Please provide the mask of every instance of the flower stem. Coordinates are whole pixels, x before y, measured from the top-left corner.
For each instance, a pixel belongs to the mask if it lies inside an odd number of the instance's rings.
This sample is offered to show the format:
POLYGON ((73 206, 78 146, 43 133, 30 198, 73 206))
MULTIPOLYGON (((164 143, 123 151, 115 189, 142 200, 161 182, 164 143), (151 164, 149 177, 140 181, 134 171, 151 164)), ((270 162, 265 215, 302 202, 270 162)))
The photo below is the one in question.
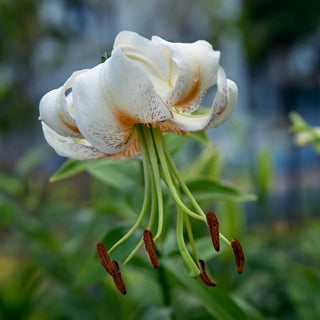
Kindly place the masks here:
MULTIPOLYGON (((164 150, 167 162, 183 190, 186 195, 195 209, 201 216, 205 218, 207 216, 206 215, 193 196, 186 184, 181 176, 179 171, 176 166, 166 146, 162 135, 160 133, 160 137, 163 146, 163 150, 164 150)), ((220 232, 220 239, 223 241, 231 248, 231 244, 229 240, 222 234, 220 232)), ((206 218, 204 221, 206 222, 206 218)))
POLYGON ((157 196, 158 206, 158 213, 159 217, 158 222, 158 229, 156 234, 154 237, 154 241, 156 241, 160 236, 162 231, 163 225, 163 200, 161 184, 159 168, 158 164, 156 151, 153 144, 150 140, 150 130, 146 127, 142 127, 142 131, 144 135, 145 143, 144 147, 146 147, 146 154, 148 154, 151 165, 155 183, 157 196))
POLYGON ((153 140, 157 150, 163 174, 163 178, 167 185, 174 199, 179 207, 186 213, 194 218, 205 221, 205 217, 206 216, 202 217, 191 210, 183 203, 178 194, 176 188, 175 188, 171 179, 170 171, 168 166, 166 157, 164 151, 164 149, 166 149, 161 142, 161 139, 162 135, 159 129, 155 127, 152 131, 154 135, 154 139, 153 140))
MULTIPOLYGON (((142 159, 143 161, 144 181, 145 185, 144 200, 142 208, 138 218, 135 223, 127 233, 120 239, 109 249, 109 253, 110 253, 117 247, 127 240, 137 229, 141 223, 144 217, 147 210, 149 204, 150 190, 150 170, 146 155, 143 155, 142 159)), ((146 151, 143 147, 142 153, 145 153, 146 151)), ((137 130, 139 130, 138 127, 137 130)))
POLYGON ((176 230, 177 236, 177 241, 178 247, 182 257, 186 264, 189 269, 191 277, 195 278, 200 275, 200 271, 194 261, 190 255, 185 243, 183 233, 183 214, 182 210, 179 206, 177 209, 177 232, 176 230))

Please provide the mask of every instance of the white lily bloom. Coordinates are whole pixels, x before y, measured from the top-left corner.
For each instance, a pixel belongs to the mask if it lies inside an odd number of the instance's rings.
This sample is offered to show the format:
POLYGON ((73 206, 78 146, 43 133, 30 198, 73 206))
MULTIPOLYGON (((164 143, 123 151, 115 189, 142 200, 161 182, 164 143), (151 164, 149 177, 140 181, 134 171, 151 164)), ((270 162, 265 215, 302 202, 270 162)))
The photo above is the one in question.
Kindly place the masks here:
POLYGON ((40 118, 43 123, 44 134, 49 144, 61 155, 80 160, 106 157, 121 158, 139 156, 140 147, 134 125, 140 123, 160 128, 162 132, 171 132, 200 131, 220 124, 228 117, 234 108, 237 100, 237 85, 226 77, 225 72, 219 64, 220 52, 213 50, 209 43, 202 40, 192 43, 170 43, 156 36, 149 40, 135 33, 124 31, 116 37, 111 57, 104 62, 89 70, 83 70, 73 73, 63 86, 46 94, 40 102, 40 118), (215 85, 217 86, 217 93, 209 111, 203 115, 191 115, 196 110, 208 89, 215 85))
POLYGON ((105 269, 113 278, 114 282, 121 294, 126 294, 126 288, 120 273, 120 265, 109 257, 109 253, 126 241, 144 222, 145 215, 149 214, 149 221, 145 227, 143 237, 128 256, 122 263, 121 268, 135 255, 144 243, 153 267, 158 268, 159 264, 154 243, 162 234, 165 214, 161 180, 164 181, 177 206, 177 216, 176 231, 178 248, 192 277, 199 277, 208 287, 217 285, 207 274, 205 262, 198 257, 194 243, 189 217, 202 221, 208 225, 215 251, 220 251, 220 239, 234 251, 238 273, 242 272, 245 262, 243 250, 238 240, 234 239, 230 242, 219 231, 219 224, 214 212, 205 213, 191 193, 175 165, 163 137, 162 132, 174 132, 199 131, 219 125, 228 117, 234 108, 237 100, 237 87, 233 81, 227 79, 224 71, 219 64, 220 53, 213 50, 210 44, 203 40, 192 43, 171 43, 154 36, 151 41, 144 38, 133 32, 121 32, 116 38, 111 57, 104 62, 89 70, 83 70, 73 73, 63 86, 46 94, 40 102, 40 117, 46 140, 56 151, 59 155, 79 160, 96 159, 105 157, 122 158, 141 156, 143 166, 145 189, 144 201, 136 222, 127 233, 107 250, 103 242, 97 245, 98 254, 105 269), (206 114, 193 114, 198 108, 207 90, 213 86, 217 88, 213 103, 206 114), (192 250, 191 256, 184 239, 184 228, 186 228, 192 250), (153 237, 154 222, 156 214, 158 218, 156 233, 153 237), (185 205, 183 194, 188 198, 191 208, 185 205))

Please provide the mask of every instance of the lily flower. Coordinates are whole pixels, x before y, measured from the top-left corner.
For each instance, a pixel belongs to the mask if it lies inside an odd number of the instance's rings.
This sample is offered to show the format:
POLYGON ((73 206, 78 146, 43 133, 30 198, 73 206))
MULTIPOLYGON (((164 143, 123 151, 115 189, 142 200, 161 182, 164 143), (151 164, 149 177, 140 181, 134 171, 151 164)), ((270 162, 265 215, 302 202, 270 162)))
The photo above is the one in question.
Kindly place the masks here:
MULTIPOLYGON (((109 254, 131 236, 141 224, 151 201, 149 222, 144 237, 120 267, 110 261, 107 251, 99 245, 99 256, 103 256, 104 266, 110 274, 120 274, 119 270, 127 263, 145 242, 146 248, 154 266, 158 263, 155 257, 154 243, 161 235, 163 224, 163 208, 161 178, 167 185, 177 205, 177 241, 180 252, 193 277, 207 278, 204 265, 198 257, 195 249, 189 217, 204 221, 211 227, 212 215, 207 216, 200 207, 188 189, 177 169, 169 153, 162 134, 166 132, 175 132, 180 133, 201 131, 218 125, 224 121, 234 109, 237 99, 237 85, 227 78, 223 68, 219 65, 220 52, 213 50, 209 43, 202 40, 191 43, 172 43, 155 36, 149 40, 135 33, 125 31, 118 34, 110 57, 93 68, 74 72, 62 86, 47 93, 40 101, 40 117, 45 138, 59 155, 79 160, 96 159, 107 157, 118 159, 142 157, 145 183, 145 199, 136 222, 126 235, 107 250, 109 254), (206 92, 216 85, 216 94, 211 106, 204 112, 196 113, 206 92), (183 233, 186 226, 193 253, 193 258, 186 247, 183 233), (180 189, 189 197, 193 210, 184 204, 180 189), (158 218, 157 228, 153 227, 156 214, 158 218), (157 232, 153 238, 152 232, 154 228, 157 232)), ((214 237, 223 240, 232 248, 231 243, 215 229, 214 237)))

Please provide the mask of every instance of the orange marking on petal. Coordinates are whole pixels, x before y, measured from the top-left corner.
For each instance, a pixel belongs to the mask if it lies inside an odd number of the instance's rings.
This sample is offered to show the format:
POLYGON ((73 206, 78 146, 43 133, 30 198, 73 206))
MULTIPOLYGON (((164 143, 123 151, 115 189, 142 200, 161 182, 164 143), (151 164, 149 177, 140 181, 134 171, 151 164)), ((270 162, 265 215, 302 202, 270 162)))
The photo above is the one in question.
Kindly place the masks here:
POLYGON ((156 253, 154 241, 152 232, 148 230, 144 230, 143 237, 143 238, 145 245, 146 250, 149 256, 151 262, 154 268, 157 269, 159 266, 158 258, 156 253))
POLYGON ((220 250, 220 244, 219 227, 219 223, 217 217, 213 211, 211 211, 207 213, 206 218, 209 229, 211 236, 213 245, 216 251, 219 252, 220 250))
POLYGON ((236 266, 237 271, 239 274, 242 273, 245 265, 245 258, 244 251, 241 244, 240 243, 237 239, 233 239, 231 242, 231 245, 234 253, 236 266))
POLYGON ((163 132, 173 132, 179 134, 185 134, 185 131, 182 130, 173 125, 170 120, 166 120, 158 123, 152 124, 153 127, 159 127, 162 133, 163 132))
POLYGON ((121 125, 122 126, 126 129, 130 128, 131 129, 135 123, 140 123, 139 119, 138 119, 134 117, 130 114, 126 112, 121 110, 117 107, 116 106, 114 110, 114 114, 117 119, 121 125))
POLYGON ((57 111, 57 115, 61 122, 70 129, 75 132, 81 134, 77 126, 69 122, 58 112, 57 111))
POLYGON ((193 85, 189 92, 188 92, 186 96, 185 96, 179 101, 174 105, 174 108, 179 111, 188 111, 189 107, 190 104, 196 99, 199 94, 200 89, 201 85, 200 74, 200 70, 198 70, 198 78, 195 80, 193 85))
POLYGON ((126 149, 119 153, 108 155, 105 156, 114 159, 126 159, 135 157, 139 155, 141 150, 139 141, 138 136, 136 132, 134 132, 129 143, 129 144, 126 149))
POLYGON ((200 277, 203 282, 207 285, 213 287, 217 286, 216 285, 216 281, 215 283, 209 276, 206 271, 206 265, 204 261, 203 260, 199 260, 200 266, 200 277))

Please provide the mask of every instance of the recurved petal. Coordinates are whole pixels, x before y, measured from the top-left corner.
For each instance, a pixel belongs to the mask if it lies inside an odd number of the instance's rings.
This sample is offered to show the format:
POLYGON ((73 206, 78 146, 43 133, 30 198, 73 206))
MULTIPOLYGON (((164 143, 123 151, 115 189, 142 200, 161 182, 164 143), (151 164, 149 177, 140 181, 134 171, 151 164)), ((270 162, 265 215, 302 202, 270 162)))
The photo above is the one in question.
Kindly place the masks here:
POLYGON ((107 72, 108 66, 112 58, 110 58, 104 63, 100 64, 87 72, 77 77, 73 84, 73 92, 74 112, 75 120, 79 129, 87 141, 102 152, 106 154, 115 154, 124 150, 128 145, 132 131, 132 127, 123 127, 121 121, 121 115, 112 101, 107 89, 107 85, 104 78, 104 73, 107 72))
POLYGON ((203 115, 186 115, 175 113, 173 111, 173 119, 170 121, 178 128, 185 131, 200 131, 205 129, 209 127, 215 127, 224 121, 230 114, 236 105, 238 92, 236 84, 232 81, 227 79, 224 71, 220 66, 218 71, 217 88, 217 92, 212 106, 210 110, 207 114, 203 115))
POLYGON ((82 160, 97 159, 104 158, 105 155, 92 146, 85 140, 72 137, 68 137, 60 135, 49 127, 42 120, 42 126, 44 134, 46 140, 57 153, 61 156, 71 158, 77 160, 82 160))
POLYGON ((226 120, 230 115, 234 109, 236 105, 238 97, 238 89, 236 83, 231 80, 227 79, 228 95, 228 100, 226 105, 219 109, 219 111, 213 116, 212 117, 208 127, 215 127, 217 126, 226 120))
POLYGON ((66 81, 64 85, 56 89, 49 92, 41 99, 40 104, 40 120, 44 121, 47 125, 58 133, 63 136, 82 137, 78 129, 73 117, 73 105, 72 92, 67 94, 67 90, 72 87, 72 83, 75 77, 79 74, 86 72, 86 70, 82 70, 73 73, 70 78, 66 81))
POLYGON ((217 73, 219 65, 220 53, 221 52, 213 50, 211 45, 207 42, 202 40, 192 43, 172 43, 164 40, 159 37, 153 37, 152 40, 168 58, 168 47, 171 55, 170 61, 170 73, 169 82, 172 84, 173 88, 167 95, 165 99, 168 105, 174 107, 178 112, 189 113, 197 109, 207 90, 215 84, 217 80, 217 73))
POLYGON ((172 116, 166 105, 157 94, 152 83, 147 74, 132 61, 124 55, 120 48, 117 48, 113 53, 105 70, 104 77, 106 87, 114 108, 116 116, 123 125, 127 124, 131 125, 135 123, 155 123, 167 120, 172 118, 172 116))
POLYGON ((166 58, 155 44, 149 40, 145 38, 134 32, 122 31, 117 36, 114 43, 114 49, 120 47, 122 52, 130 59, 136 63, 150 75, 158 77, 167 82, 169 75, 169 64, 166 58))

